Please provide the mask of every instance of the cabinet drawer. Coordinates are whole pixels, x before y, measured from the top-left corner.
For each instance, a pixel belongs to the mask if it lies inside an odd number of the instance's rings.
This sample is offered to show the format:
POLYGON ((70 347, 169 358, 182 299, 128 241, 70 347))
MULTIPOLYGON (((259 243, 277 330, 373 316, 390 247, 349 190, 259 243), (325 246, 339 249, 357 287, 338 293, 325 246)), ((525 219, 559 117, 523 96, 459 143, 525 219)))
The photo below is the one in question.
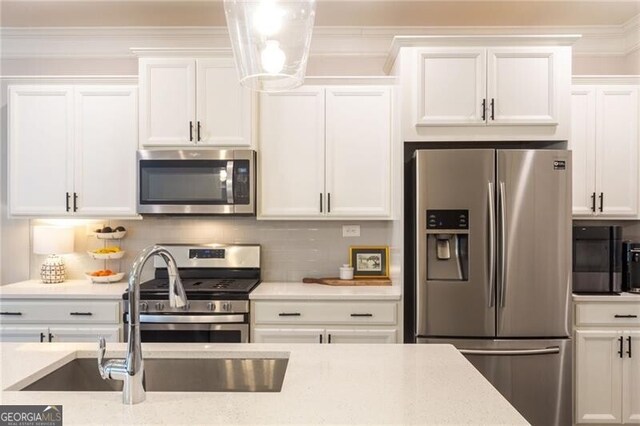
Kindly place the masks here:
POLYGON ((256 324, 397 324, 397 310, 396 303, 382 302, 274 302, 255 302, 253 313, 256 324))
POLYGON ((623 325, 635 325, 640 326, 640 303, 630 302, 631 303, 621 302, 613 303, 578 303, 576 306, 576 325, 580 326, 601 325, 610 325, 614 326, 623 325))
POLYGON ((82 300, 66 301, 36 300, 30 301, 23 300, 17 301, 3 299, 0 303, 0 320, 3 324, 12 323, 74 323, 78 324, 99 323, 120 323, 120 302, 114 301, 94 301, 82 300))

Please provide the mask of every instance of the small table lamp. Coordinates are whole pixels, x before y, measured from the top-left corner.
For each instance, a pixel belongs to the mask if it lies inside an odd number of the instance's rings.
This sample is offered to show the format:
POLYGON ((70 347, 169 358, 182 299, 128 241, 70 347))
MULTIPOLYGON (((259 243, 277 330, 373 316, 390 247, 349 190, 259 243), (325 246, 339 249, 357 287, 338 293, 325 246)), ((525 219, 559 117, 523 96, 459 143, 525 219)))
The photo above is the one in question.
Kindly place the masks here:
POLYGON ((33 231, 33 250, 34 254, 49 255, 41 267, 41 278, 43 283, 62 283, 65 279, 65 266, 62 258, 58 256, 59 254, 70 253, 74 251, 74 229, 66 227, 44 226, 34 226, 33 231))

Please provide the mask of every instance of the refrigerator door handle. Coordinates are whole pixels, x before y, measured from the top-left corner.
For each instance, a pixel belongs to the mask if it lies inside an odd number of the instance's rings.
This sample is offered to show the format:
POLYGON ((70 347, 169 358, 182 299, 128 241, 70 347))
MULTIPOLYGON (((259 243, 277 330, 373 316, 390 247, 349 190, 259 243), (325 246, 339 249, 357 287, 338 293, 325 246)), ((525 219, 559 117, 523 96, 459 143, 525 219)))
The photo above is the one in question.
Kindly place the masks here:
POLYGON ((488 192, 489 214, 489 291, 489 308, 493 307, 494 301, 495 266, 496 262, 495 256, 496 252, 495 229, 495 214, 494 191, 492 182, 488 182, 488 192))
POLYGON ((505 307, 506 279, 505 277, 506 273, 506 205, 505 186, 504 182, 499 182, 499 201, 500 209, 499 213, 500 217, 500 267, 498 291, 499 299, 499 307, 505 307))
POLYGON ((468 349, 460 349, 459 351, 464 355, 474 355, 497 356, 512 356, 535 355, 552 354, 556 354, 560 352, 559 346, 553 346, 553 347, 530 349, 499 350, 468 349))

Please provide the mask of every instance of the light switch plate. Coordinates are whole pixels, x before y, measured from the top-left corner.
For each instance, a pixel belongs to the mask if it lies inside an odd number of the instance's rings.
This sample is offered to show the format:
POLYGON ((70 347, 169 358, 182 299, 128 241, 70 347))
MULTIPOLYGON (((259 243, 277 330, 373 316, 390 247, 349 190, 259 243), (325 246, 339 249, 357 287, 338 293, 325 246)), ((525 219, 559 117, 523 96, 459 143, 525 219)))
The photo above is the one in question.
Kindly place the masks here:
POLYGON ((359 237, 360 235, 360 225, 343 225, 342 228, 342 233, 343 237, 359 237))

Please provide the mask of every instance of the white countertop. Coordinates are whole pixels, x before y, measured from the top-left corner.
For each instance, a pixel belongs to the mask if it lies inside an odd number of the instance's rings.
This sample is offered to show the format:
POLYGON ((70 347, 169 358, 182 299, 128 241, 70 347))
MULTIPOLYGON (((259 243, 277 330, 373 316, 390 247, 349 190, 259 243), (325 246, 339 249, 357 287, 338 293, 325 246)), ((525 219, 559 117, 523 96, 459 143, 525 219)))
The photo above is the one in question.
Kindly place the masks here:
POLYGON ((298 282, 264 282, 251 292, 250 297, 251 300, 306 300, 310 299, 323 300, 400 300, 401 296, 401 291, 400 286, 333 286, 318 284, 309 284, 298 282))
POLYGON ((640 302, 640 294, 627 293, 625 292, 619 295, 615 295, 607 294, 597 295, 573 294, 573 300, 576 302, 640 302))
POLYGON ((68 280, 62 283, 52 284, 45 284, 38 280, 29 280, 0 286, 0 298, 9 299, 44 299, 90 299, 121 300, 123 294, 127 287, 127 283, 125 282, 103 284, 101 283, 93 283, 88 280, 68 280))
MULTIPOLYGON (((358 345, 273 344, 143 344, 144 357, 202 358, 207 357, 290 357, 281 392, 273 393, 180 393, 149 392, 145 402, 132 406, 122 405, 120 392, 32 392, 4 391, 0 394, 2 404, 63 404, 64 425, 115 424, 356 424, 494 424, 527 425, 526 421, 454 347, 449 345, 358 345)), ((1 362, 0 381, 3 389, 19 389, 77 357, 95 357, 97 345, 86 343, 5 343, 0 345, 1 362)), ((125 344, 109 344, 107 357, 121 357, 125 344)))

